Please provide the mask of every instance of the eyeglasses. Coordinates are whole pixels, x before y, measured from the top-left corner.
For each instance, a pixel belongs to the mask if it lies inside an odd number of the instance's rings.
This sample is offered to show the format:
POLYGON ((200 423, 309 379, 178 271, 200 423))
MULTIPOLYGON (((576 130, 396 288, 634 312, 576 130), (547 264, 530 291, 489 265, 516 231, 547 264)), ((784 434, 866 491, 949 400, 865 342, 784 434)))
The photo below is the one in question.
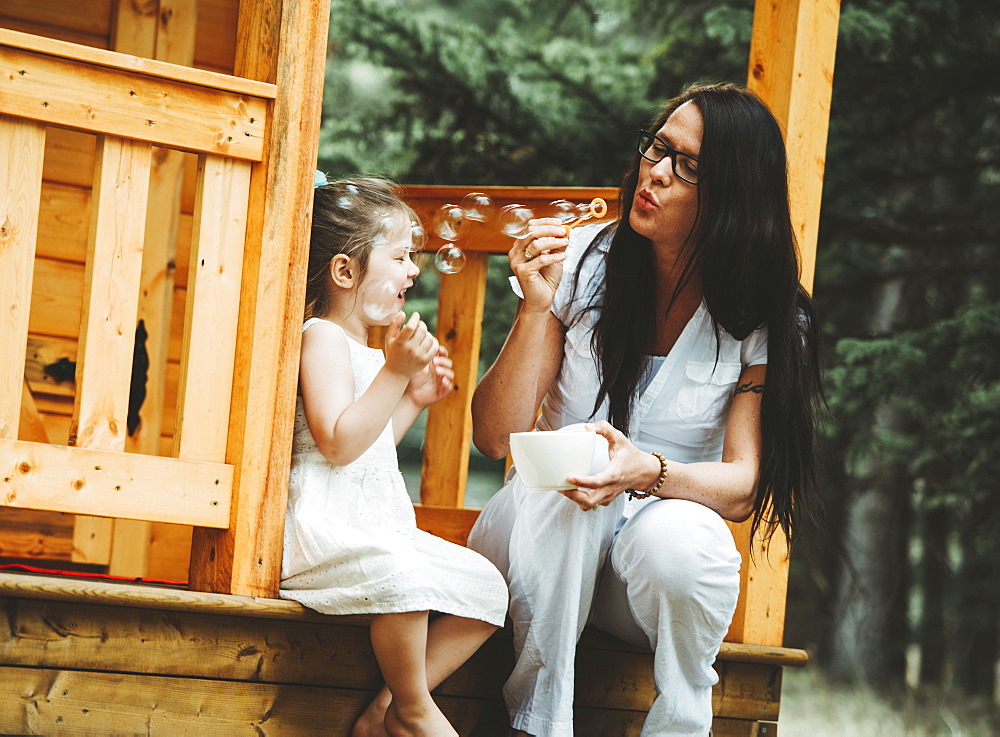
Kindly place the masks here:
POLYGON ((653 163, 657 163, 670 156, 673 174, 682 180, 693 185, 698 185, 699 181, 698 174, 698 162, 697 158, 681 152, 670 146, 653 134, 642 129, 639 133, 638 151, 643 158, 653 163))

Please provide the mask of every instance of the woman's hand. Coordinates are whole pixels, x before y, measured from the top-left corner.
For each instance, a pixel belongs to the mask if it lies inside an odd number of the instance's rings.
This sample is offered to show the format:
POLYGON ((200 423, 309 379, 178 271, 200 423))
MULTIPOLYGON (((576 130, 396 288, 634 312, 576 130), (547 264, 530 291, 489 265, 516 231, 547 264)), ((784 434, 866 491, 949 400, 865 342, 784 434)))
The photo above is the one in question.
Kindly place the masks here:
POLYGON ((408 385, 405 394, 417 407, 424 408, 443 399, 449 395, 454 387, 454 374, 453 365, 444 346, 439 346, 437 355, 422 369, 413 376, 408 385))
POLYGON ((385 340, 386 368, 390 372, 409 380, 426 367, 438 352, 439 344, 435 336, 429 332, 424 322, 419 319, 419 314, 414 312, 404 326, 405 315, 401 311, 392 321, 387 330, 385 340))
POLYGON ((548 312, 561 278, 568 243, 568 228, 555 218, 531 220, 525 235, 515 241, 508 255, 511 267, 518 281, 524 296, 523 309, 533 312, 548 312))
POLYGON ((609 447, 609 463, 598 473, 592 476, 570 477, 566 480, 579 488, 560 492, 586 511, 594 510, 598 505, 608 506, 626 489, 648 489, 655 485, 660 473, 660 463, 654 456, 639 449, 621 432, 604 420, 585 426, 607 439, 609 447))

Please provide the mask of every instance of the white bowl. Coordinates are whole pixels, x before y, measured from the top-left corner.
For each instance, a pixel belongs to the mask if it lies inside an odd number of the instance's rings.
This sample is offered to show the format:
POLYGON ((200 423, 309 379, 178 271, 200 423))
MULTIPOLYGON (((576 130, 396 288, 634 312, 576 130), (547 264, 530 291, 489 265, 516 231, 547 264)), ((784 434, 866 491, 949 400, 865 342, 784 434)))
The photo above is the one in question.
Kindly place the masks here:
POLYGON ((591 469, 597 434, 590 431, 567 431, 563 430, 510 433, 510 449, 517 472, 527 487, 540 490, 569 490, 577 487, 566 482, 567 477, 588 475, 591 469))

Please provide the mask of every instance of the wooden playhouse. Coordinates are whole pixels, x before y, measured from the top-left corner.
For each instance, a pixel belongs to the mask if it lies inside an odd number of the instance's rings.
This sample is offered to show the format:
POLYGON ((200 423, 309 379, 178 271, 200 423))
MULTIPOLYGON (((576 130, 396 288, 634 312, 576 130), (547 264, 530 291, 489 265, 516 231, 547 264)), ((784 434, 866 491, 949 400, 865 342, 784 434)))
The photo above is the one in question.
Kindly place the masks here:
MULTIPOLYGON (((303 297, 304 266, 327 42, 329 0, 5 0, 0 7, 0 475, 0 562, 22 567, 0 571, 0 732, 14 734, 344 734, 380 684, 363 617, 326 618, 276 598, 303 297), (31 573, 24 564, 85 575, 31 573)), ((770 104, 787 129, 794 217, 808 286, 813 269, 838 13, 837 0, 780 3, 757 0, 748 81, 770 104)), ((487 256, 507 251, 508 240, 484 232, 470 244, 468 266, 441 282, 437 333, 455 360, 457 391, 429 412, 418 517, 421 527, 462 543, 477 513, 463 505, 487 256)), ((746 524, 731 526, 745 560, 738 612, 716 666, 722 678, 714 693, 715 736, 776 735, 782 666, 804 664, 805 652, 781 648, 788 560, 781 540, 750 540, 746 524)), ((589 630, 579 645, 577 703, 579 735, 636 735, 653 696, 650 654, 589 630)), ((462 735, 507 735, 500 690, 511 662, 510 635, 500 632, 435 694, 462 735)), ((490 189, 497 202, 615 197, 614 190, 490 189)), ((406 195, 425 215, 469 189, 411 186, 406 195)))

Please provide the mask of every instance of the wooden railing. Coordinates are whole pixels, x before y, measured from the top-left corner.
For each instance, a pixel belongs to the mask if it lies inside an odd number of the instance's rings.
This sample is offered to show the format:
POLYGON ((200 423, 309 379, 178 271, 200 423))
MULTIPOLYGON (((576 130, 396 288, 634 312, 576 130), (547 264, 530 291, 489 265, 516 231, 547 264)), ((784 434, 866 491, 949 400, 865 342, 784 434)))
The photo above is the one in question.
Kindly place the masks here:
POLYGON ((251 162, 261 160, 268 106, 275 93, 274 86, 4 30, 0 32, 0 136, 3 226, 0 232, 0 265, 3 312, 0 341, 5 347, 0 388, 0 499, 2 505, 225 528, 229 523, 234 467, 225 463, 251 162), (75 402, 68 446, 17 441, 30 313, 32 272, 38 225, 45 133, 48 124, 96 134, 98 142, 77 357, 75 402), (124 452, 152 149, 154 145, 196 152, 200 156, 195 223, 173 459, 124 452), (196 412, 197 422, 184 421, 196 412))

